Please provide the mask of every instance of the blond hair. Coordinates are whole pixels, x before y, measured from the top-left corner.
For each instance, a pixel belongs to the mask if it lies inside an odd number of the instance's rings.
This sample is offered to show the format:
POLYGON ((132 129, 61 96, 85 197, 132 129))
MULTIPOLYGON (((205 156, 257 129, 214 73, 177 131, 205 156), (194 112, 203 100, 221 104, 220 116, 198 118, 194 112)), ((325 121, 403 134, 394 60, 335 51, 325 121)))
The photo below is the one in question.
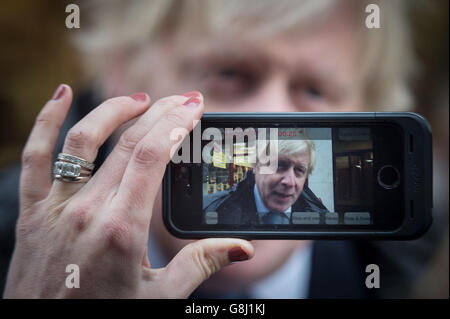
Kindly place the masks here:
POLYGON ((316 157, 315 144, 313 140, 307 139, 303 139, 299 140, 280 140, 278 144, 279 149, 279 153, 290 157, 308 152, 310 156, 310 162, 308 168, 308 175, 310 175, 314 169, 316 164, 316 157))
MULTIPOLYGON (((310 139, 305 130, 302 129, 298 131, 299 135, 294 138, 280 139, 277 140, 277 151, 278 155, 284 155, 288 157, 293 157, 297 155, 303 154, 307 152, 310 156, 310 160, 307 171, 308 176, 312 173, 315 167, 316 163, 316 150, 314 141, 310 139)), ((258 150, 258 155, 256 159, 256 165, 259 165, 259 159, 264 155, 270 155, 270 145, 268 142, 267 145, 260 150, 258 150)))
POLYGON ((142 81, 148 75, 142 73, 147 71, 139 61, 139 53, 144 51, 145 47, 168 35, 178 36, 182 38, 190 37, 194 34, 211 34, 227 32, 241 36, 244 32, 253 38, 269 36, 298 30, 299 26, 333 9, 337 5, 350 5, 361 24, 361 34, 360 39, 363 49, 363 59, 360 70, 365 80, 364 93, 366 104, 362 106, 374 110, 405 110, 412 107, 411 93, 408 87, 408 79, 414 70, 415 62, 412 52, 409 30, 406 21, 406 1, 396 0, 280 0, 276 1, 270 0, 137 0, 131 1, 100 0, 85 2, 83 16, 91 16, 93 23, 90 28, 84 24, 74 41, 81 52, 87 74, 101 81, 117 56, 126 58, 127 81, 142 81), (378 4, 381 12, 381 29, 365 29, 366 6, 370 3, 378 4))

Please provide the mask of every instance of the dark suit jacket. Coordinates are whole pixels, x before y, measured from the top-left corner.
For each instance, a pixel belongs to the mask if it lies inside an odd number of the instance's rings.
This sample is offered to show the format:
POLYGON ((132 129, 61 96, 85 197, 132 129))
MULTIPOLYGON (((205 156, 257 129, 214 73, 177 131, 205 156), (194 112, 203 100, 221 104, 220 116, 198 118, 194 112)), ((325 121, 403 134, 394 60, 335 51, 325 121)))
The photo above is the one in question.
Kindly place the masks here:
MULTIPOLYGON (((253 173, 250 170, 241 181, 228 190, 211 194, 204 198, 203 207, 204 212, 209 212, 214 211, 218 213, 218 224, 259 224, 259 222, 254 195, 255 178, 253 173)), ((305 186, 301 194, 297 200, 293 205, 293 211, 302 212, 327 212, 326 208, 309 188, 305 186)))
MULTIPOLYGON (((435 223, 427 234, 419 240, 398 242, 388 241, 379 242, 361 241, 315 241, 313 245, 312 268, 309 291, 309 298, 360 298, 377 297, 400 298, 408 297, 409 291, 435 250, 443 232, 447 228, 438 228, 446 223, 435 223), (369 290, 365 286, 365 266, 374 263, 379 265, 381 273, 381 288, 369 290)), ((20 165, 15 165, 6 170, 0 172, 0 296, 3 292, 8 268, 14 247, 15 237, 15 225, 19 210, 19 185, 20 165)), ((71 108, 62 129, 55 152, 55 160, 57 153, 61 151, 64 139, 68 129, 89 112, 93 106, 98 105, 101 100, 88 91, 79 97, 71 108)), ((97 169, 106 157, 110 148, 107 142, 100 150, 96 162, 97 169)))

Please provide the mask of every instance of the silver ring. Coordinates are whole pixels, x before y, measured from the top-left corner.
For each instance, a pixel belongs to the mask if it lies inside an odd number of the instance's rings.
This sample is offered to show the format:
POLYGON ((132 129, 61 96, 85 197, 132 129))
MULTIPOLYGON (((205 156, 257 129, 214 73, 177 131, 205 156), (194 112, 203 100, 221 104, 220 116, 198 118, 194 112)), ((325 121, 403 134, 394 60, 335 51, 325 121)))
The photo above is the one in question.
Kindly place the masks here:
POLYGON ((74 164, 78 165, 91 171, 93 170, 95 166, 94 164, 89 162, 82 158, 72 155, 65 153, 59 153, 58 156, 58 160, 74 164))
POLYGON ((55 179, 66 182, 87 182, 91 175, 92 171, 84 169, 78 164, 69 163, 61 161, 56 161, 54 165, 53 174, 55 179))
POLYGON ((58 174, 56 174, 54 175, 55 179, 65 182, 78 183, 86 183, 90 178, 90 176, 81 176, 73 178, 70 178, 62 176, 58 174))

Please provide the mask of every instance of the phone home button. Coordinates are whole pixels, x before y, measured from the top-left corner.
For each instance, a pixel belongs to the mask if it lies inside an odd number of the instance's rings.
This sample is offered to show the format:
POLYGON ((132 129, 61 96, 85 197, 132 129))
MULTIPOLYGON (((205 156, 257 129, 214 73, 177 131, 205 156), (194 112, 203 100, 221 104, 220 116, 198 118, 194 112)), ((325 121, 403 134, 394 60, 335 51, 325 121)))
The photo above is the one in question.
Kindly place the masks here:
POLYGON ((400 174, 398 170, 395 166, 391 165, 385 165, 379 169, 377 176, 377 178, 379 185, 386 189, 392 189, 397 187, 400 183, 400 174))

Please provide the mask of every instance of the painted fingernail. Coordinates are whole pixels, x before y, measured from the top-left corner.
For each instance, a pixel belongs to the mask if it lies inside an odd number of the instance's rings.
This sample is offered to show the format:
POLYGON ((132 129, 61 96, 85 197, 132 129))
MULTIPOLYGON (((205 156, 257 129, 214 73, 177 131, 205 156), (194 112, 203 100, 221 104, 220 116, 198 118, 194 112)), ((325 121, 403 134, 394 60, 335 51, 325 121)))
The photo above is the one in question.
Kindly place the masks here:
POLYGON ((228 255, 230 262, 236 262, 241 261, 248 260, 249 257, 245 251, 240 247, 234 247, 228 251, 228 255))
POLYGON ((198 97, 202 94, 200 92, 196 91, 189 91, 191 92, 187 92, 183 94, 182 95, 186 97, 198 97))
POLYGON ((52 100, 58 100, 64 95, 65 91, 65 86, 61 84, 60 84, 54 93, 52 97, 52 100))
POLYGON ((129 96, 132 98, 136 101, 141 102, 143 102, 147 100, 147 94, 142 92, 139 92, 135 93, 129 96))
POLYGON ((200 105, 200 100, 198 98, 194 97, 190 97, 183 105, 190 107, 196 107, 200 105))

